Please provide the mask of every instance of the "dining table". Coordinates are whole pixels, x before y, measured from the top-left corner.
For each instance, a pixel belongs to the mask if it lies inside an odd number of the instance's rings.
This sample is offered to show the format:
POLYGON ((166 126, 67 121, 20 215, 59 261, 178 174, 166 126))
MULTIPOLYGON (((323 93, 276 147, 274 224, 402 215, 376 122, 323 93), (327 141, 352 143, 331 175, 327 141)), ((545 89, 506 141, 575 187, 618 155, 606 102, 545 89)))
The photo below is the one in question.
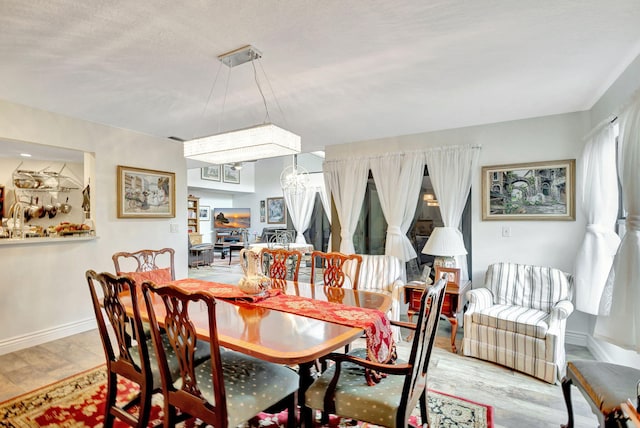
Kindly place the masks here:
MULTIPOLYGON (((292 366, 297 365, 300 378, 299 396, 304 397, 304 393, 314 380, 312 374, 316 360, 354 341, 363 335, 363 328, 351 326, 307 316, 303 312, 295 313, 266 308, 250 300, 216 298, 216 324, 219 342, 221 346, 267 361, 292 366)), ((312 285, 308 283, 282 280, 275 280, 272 285, 282 294, 300 297, 317 305, 325 305, 329 302, 350 307, 371 309, 386 313, 391 305, 391 297, 385 294, 368 291, 312 285)), ((196 333, 201 340, 208 340, 208 316, 205 305, 192 305, 192 310, 189 315, 196 328, 196 333)), ((168 283, 190 291, 201 290, 214 290, 219 287, 229 288, 229 285, 198 279, 184 279, 168 283)), ((130 300, 125 295, 123 302, 129 315, 134 315, 130 300)), ((143 320, 149 320, 144 305, 140 305, 140 315, 143 320)), ((311 410, 301 406, 302 416, 311 410)), ((158 308, 163 312, 162 303, 158 300, 158 308)))

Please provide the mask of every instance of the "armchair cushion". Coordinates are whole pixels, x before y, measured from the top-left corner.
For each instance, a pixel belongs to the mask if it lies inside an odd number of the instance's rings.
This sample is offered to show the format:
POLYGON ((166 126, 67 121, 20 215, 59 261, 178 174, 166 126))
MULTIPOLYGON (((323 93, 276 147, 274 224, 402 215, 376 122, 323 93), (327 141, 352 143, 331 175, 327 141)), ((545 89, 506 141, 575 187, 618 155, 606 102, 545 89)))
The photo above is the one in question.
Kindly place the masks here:
POLYGON ((533 309, 518 306, 500 305, 494 305, 487 308, 473 313, 472 318, 475 323, 484 325, 501 330, 509 331, 525 335, 544 339, 549 328, 548 321, 549 317, 549 313, 533 309))

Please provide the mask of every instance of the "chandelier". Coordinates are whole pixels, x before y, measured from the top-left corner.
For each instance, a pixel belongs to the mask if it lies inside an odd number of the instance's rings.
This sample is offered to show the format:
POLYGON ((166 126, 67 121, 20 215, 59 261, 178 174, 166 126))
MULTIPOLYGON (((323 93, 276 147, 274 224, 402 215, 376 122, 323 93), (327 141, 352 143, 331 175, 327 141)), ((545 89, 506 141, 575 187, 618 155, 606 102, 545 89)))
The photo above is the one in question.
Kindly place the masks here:
MULTIPOLYGON (((270 122, 266 100, 256 76, 255 81, 265 106, 267 122, 242 129, 233 130, 195 139, 184 141, 184 157, 213 164, 236 163, 246 161, 296 154, 301 151, 301 137, 270 122)), ((243 47, 221 55, 218 58, 223 64, 230 68, 249 62, 254 66, 254 76, 256 73, 254 61, 262 57, 261 53, 251 45, 243 47)))
POLYGON ((305 168, 297 164, 297 155, 293 155, 293 164, 284 168, 280 176, 280 181, 281 187, 284 193, 293 194, 297 194, 305 192, 310 183, 309 173, 305 168))

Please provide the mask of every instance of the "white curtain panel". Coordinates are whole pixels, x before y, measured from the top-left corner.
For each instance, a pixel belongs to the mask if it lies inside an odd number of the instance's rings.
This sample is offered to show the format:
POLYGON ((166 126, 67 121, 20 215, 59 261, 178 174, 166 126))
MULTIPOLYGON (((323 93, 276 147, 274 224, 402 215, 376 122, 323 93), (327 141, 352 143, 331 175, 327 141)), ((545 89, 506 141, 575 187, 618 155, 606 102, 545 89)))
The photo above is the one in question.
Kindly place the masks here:
POLYGON ((417 256, 415 249, 406 235, 415 215, 416 207, 420 194, 424 169, 424 155, 416 153, 409 154, 392 154, 370 159, 370 166, 380 201, 383 213, 388 225, 386 236, 385 254, 395 256, 405 263, 417 256))
POLYGON ((640 117, 640 93, 636 93, 631 103, 620 115, 620 130, 618 171, 622 185, 622 196, 624 205, 627 211, 626 232, 619 247, 600 302, 600 314, 597 318, 594 335, 623 348, 640 352, 640 284, 638 280, 640 276, 640 117))
POLYGON ((324 162, 325 183, 328 189, 328 194, 332 194, 341 228, 341 239, 340 252, 347 254, 355 254, 353 235, 355 231, 364 199, 369 169, 369 159, 347 159, 346 160, 328 161, 324 162))
MULTIPOLYGON (((477 173, 476 169, 480 151, 479 147, 465 146, 452 146, 432 149, 425 152, 426 163, 435 194, 438 201, 442 219, 445 226, 459 229, 463 211, 469 194, 473 175, 477 173)), ((468 279, 468 270, 466 256, 456 256, 456 264, 461 270, 461 279, 468 279)))
POLYGON ((289 214, 291 217, 293 225, 297 232, 296 241, 294 242, 301 244, 306 244, 306 240, 303 233, 308 229, 313 211, 316 191, 314 188, 305 188, 301 190, 285 189, 283 193, 289 214))
MULTIPOLYGON (((322 205, 326 215, 329 221, 330 226, 332 222, 331 215, 331 207, 326 185, 324 182, 317 188, 317 192, 319 193, 322 205)), ((328 249, 331 250, 331 242, 332 238, 330 232, 328 243, 328 249)))
POLYGON ((618 208, 618 188, 616 168, 615 136, 613 126, 610 122, 590 135, 586 143, 580 164, 582 168, 581 179, 581 205, 587 221, 585 237, 577 253, 575 264, 576 307, 579 311, 597 315, 601 296, 619 244, 621 240, 615 232, 618 208))

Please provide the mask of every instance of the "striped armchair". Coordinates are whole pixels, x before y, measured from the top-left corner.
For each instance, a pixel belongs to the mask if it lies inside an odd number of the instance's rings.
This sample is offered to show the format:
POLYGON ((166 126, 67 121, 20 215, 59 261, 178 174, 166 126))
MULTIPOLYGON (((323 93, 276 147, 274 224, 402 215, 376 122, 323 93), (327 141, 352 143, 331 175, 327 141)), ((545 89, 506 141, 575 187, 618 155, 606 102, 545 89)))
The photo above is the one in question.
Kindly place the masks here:
POLYGON ((473 289, 466 294, 469 304, 464 316, 464 330, 463 351, 464 355, 497 363, 528 374, 553 384, 560 379, 565 365, 565 332, 566 320, 574 308, 571 300, 573 296, 573 279, 571 275, 554 268, 508 263, 496 263, 489 266, 485 276, 484 288, 473 289))
MULTIPOLYGON (((401 262, 397 257, 389 255, 363 255, 360 268, 357 289, 378 292, 390 295, 392 299, 392 305, 388 313, 389 320, 400 321, 402 290, 406 280, 406 276, 405 263, 401 262)), ((345 273, 352 279, 355 274, 355 262, 346 261, 344 268, 345 273)), ((394 340, 401 341, 401 336, 400 327, 396 326, 392 326, 394 340)))

